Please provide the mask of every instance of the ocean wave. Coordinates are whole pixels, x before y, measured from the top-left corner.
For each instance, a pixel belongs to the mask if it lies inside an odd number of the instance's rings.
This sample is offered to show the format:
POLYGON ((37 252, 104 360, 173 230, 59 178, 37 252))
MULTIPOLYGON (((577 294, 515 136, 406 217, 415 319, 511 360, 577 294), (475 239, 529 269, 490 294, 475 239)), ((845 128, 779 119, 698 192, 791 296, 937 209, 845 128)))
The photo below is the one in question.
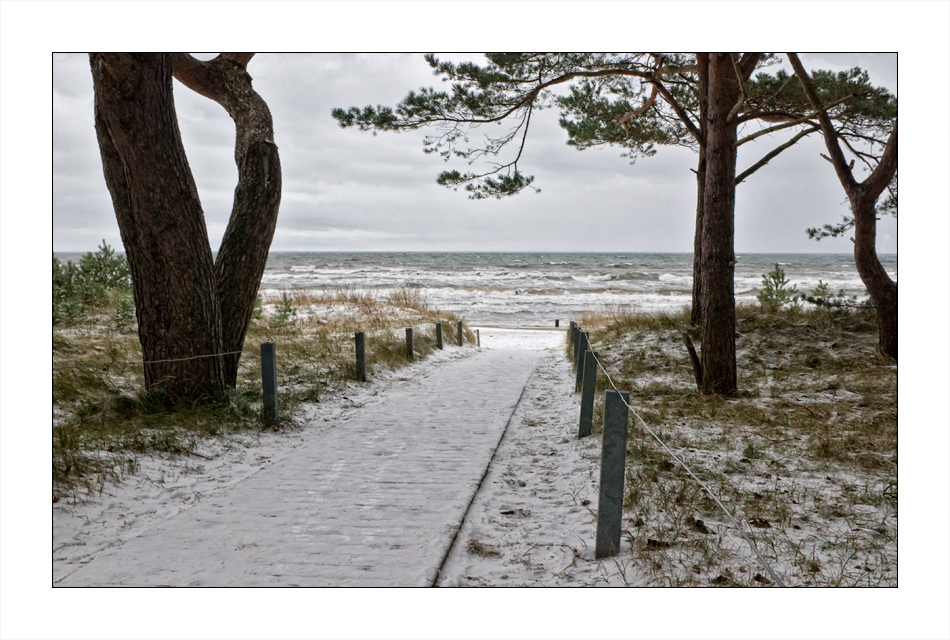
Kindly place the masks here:
MULTIPOLYGON (((287 254, 273 253, 261 287, 267 290, 308 289, 327 292, 344 285, 382 297, 404 285, 424 291, 432 307, 459 313, 469 321, 489 322, 501 318, 507 324, 559 317, 563 319, 607 305, 634 305, 645 311, 673 310, 689 304, 692 287, 692 255, 548 254, 395 254, 287 254)), ((754 301, 763 277, 781 259, 788 279, 803 293, 810 293, 821 279, 836 293, 843 288, 849 296, 865 291, 852 262, 844 256, 742 255, 734 282, 737 301, 754 301)), ((896 281, 896 260, 884 264, 889 273, 896 281)))
POLYGON ((603 281, 609 281, 615 279, 615 276, 608 274, 599 274, 593 275, 570 275, 571 279, 578 281, 584 282, 603 281))

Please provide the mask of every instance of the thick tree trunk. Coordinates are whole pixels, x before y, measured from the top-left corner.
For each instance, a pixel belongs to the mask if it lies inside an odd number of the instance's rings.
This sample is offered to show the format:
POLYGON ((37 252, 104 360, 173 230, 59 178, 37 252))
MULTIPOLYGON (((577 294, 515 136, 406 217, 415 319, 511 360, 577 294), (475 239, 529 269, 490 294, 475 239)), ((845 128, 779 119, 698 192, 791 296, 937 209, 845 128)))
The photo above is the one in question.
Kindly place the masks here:
POLYGON ((738 390, 735 346, 734 249, 734 219, 737 123, 730 115, 739 99, 740 93, 735 63, 731 55, 727 54, 709 54, 705 154, 706 158, 702 244, 702 266, 701 315, 703 392, 734 396, 738 390))
POLYGON ((220 314, 214 288, 213 259, 198 194, 181 141, 173 99, 171 59, 165 54, 90 54, 95 93, 95 123, 105 177, 113 202, 123 242, 131 269, 140 340, 143 352, 146 389, 162 384, 171 402, 217 397, 224 392, 221 357, 221 333, 220 314))
MULTIPOLYGON (((236 129, 235 157, 240 179, 235 190, 232 213, 215 262, 215 279, 221 311, 223 350, 228 353, 241 352, 276 226, 281 194, 281 167, 274 135, 272 118, 266 103, 252 87, 252 80, 245 68, 252 54, 223 54, 208 62, 202 62, 186 54, 174 54, 174 77, 190 88, 222 105, 234 121, 236 129)), ((235 387, 240 353, 223 357, 225 383, 235 387)))

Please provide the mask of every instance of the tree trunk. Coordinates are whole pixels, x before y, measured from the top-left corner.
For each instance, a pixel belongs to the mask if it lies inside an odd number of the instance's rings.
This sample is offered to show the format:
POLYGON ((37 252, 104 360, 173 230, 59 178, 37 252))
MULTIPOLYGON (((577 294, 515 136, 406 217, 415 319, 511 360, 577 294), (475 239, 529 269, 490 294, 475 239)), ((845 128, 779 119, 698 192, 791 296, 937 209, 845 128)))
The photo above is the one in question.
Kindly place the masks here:
POLYGON ((876 201, 858 196, 852 202, 852 211, 855 221, 854 253, 856 268, 876 307, 879 336, 879 351, 896 360, 898 339, 897 332, 898 307, 897 284, 890 279, 876 254, 876 201))
POLYGON ((222 352, 220 313, 214 287, 214 264, 200 202, 180 137, 172 92, 172 64, 166 54, 89 54, 95 93, 95 126, 100 147, 106 183, 110 192, 131 271, 147 390, 161 384, 170 402, 218 397, 224 392, 221 357, 212 357, 222 352))
POLYGON ((708 106, 708 53, 697 53, 698 98, 700 118, 699 123, 699 148, 697 174, 697 203, 696 222, 694 236, 693 283, 691 311, 691 325, 696 326, 701 325, 702 313, 702 242, 705 200, 706 161, 705 152, 706 128, 706 121, 708 106))
POLYGON ((879 351, 897 360, 897 284, 890 279, 876 255, 876 202, 897 171, 898 124, 895 123, 877 166, 863 182, 859 183, 854 179, 851 165, 846 161, 832 123, 812 82, 796 53, 789 53, 788 58, 812 106, 819 111, 818 117, 827 149, 838 178, 848 196, 855 222, 855 261, 858 272, 876 306, 879 335, 879 351))
MULTIPOLYGON (((202 62, 187 54, 174 54, 174 76, 186 86, 222 105, 234 121, 236 129, 235 157, 240 179, 235 190, 232 213, 215 262, 215 279, 221 311, 223 350, 228 352, 241 352, 276 226, 281 194, 281 169, 277 147, 274 141, 273 121, 267 105, 252 87, 252 79, 245 69, 252 54, 223 54, 208 62, 202 62)), ((233 388, 236 384, 240 353, 223 356, 225 383, 233 388)))
POLYGON ((734 396, 738 390, 735 346, 734 249, 734 217, 737 123, 730 115, 739 99, 740 89, 734 60, 729 53, 708 54, 708 79, 705 151, 706 162, 705 173, 702 249, 701 317, 703 392, 734 396))
POLYGON ((691 324, 698 327, 701 323, 702 315, 701 311, 702 289, 702 244, 705 202, 704 202, 706 167, 705 155, 701 147, 700 151, 697 172, 697 203, 696 220, 694 238, 693 279, 691 313, 691 324))

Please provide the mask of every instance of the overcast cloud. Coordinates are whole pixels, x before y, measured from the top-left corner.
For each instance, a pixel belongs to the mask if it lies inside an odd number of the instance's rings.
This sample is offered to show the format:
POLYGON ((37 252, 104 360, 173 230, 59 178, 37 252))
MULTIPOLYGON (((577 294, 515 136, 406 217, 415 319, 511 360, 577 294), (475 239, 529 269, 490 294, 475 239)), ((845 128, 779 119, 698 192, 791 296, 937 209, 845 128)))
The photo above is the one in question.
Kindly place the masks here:
MULTIPOLYGON (((533 176, 541 194, 527 192, 505 200, 470 201, 463 189, 455 192, 435 184, 435 178, 446 166, 465 170, 464 162, 446 164, 438 157, 422 153, 422 131, 373 135, 339 127, 329 114, 334 107, 397 104, 409 90, 440 84, 420 54, 258 54, 248 66, 256 88, 272 109, 283 172, 283 190, 279 220, 271 250, 634 251, 690 252, 692 248, 695 205, 695 153, 681 148, 660 148, 656 156, 639 160, 632 167, 616 147, 578 151, 566 145, 566 133, 558 126, 556 109, 536 115, 520 167, 533 176)), ((737 188, 735 247, 738 252, 851 252, 848 238, 808 241, 805 228, 838 222, 849 207, 831 166, 818 155, 824 148, 820 136, 813 134, 737 188)), ((54 251, 94 250, 102 239, 117 247, 122 246, 102 170, 93 124, 93 93, 87 55, 67 53, 53 58, 54 251)), ((220 106, 175 82, 175 99, 182 136, 204 208, 212 247, 216 249, 227 223, 237 174, 233 159, 234 124, 220 106)), ((896 93, 897 56, 893 54, 803 54, 806 67, 842 70, 857 65, 869 71, 873 82, 896 93)), ((785 138, 773 135, 740 148, 739 170, 752 164, 785 138)), ((896 221, 886 218, 879 226, 878 251, 896 253, 896 221)), ((481 54, 455 55, 450 58, 483 61, 481 54)))

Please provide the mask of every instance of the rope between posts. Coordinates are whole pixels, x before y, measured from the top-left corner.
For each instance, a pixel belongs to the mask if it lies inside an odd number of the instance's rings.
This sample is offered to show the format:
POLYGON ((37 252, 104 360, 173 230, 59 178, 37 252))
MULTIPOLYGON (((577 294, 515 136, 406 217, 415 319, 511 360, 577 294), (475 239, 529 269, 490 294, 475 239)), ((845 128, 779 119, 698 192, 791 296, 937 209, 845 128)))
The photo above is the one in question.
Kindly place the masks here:
POLYGON ((603 372, 613 389, 618 392, 620 399, 640 422, 647 431, 666 451, 673 459, 683 467, 686 471, 706 492, 726 515, 748 544, 761 563, 769 573, 776 584, 781 587, 785 587, 784 583, 779 578, 737 521, 703 481, 699 479, 681 459, 659 438, 630 404, 625 401, 604 366, 593 351, 588 349, 598 366, 603 372))
MULTIPOLYGON (((202 358, 226 356, 243 353, 243 351, 235 351, 226 353, 203 355, 185 358, 148 361, 145 361, 141 364, 149 364, 169 362, 177 362, 193 360, 202 358)), ((139 364, 137 363, 128 363, 131 364, 139 364)))
MULTIPOLYGON (((135 362, 123 361, 114 361, 109 363, 108 366, 115 364, 124 364, 135 368, 141 364, 155 364, 161 362, 184 362, 187 360, 196 360, 200 358, 215 358, 219 356, 230 356, 238 353, 242 353, 253 358, 261 358, 255 353, 249 353, 245 351, 229 351, 226 353, 214 353, 202 356, 193 356, 189 358, 175 358, 168 360, 148 360, 144 362, 139 361, 135 362)), ((64 366, 53 363, 53 368, 60 371, 73 370, 82 370, 101 369, 101 367, 86 365, 72 365, 64 366)))
MULTIPOLYGON (((259 355, 245 351, 234 351, 222 353, 194 356, 185 358, 167 359, 139 362, 125 362, 126 365, 134 366, 160 363, 175 362, 181 362, 204 358, 218 357, 239 354, 247 356, 260 358, 259 355)), ((61 369, 83 369, 83 366, 68 366, 66 367, 57 367, 61 369)))

